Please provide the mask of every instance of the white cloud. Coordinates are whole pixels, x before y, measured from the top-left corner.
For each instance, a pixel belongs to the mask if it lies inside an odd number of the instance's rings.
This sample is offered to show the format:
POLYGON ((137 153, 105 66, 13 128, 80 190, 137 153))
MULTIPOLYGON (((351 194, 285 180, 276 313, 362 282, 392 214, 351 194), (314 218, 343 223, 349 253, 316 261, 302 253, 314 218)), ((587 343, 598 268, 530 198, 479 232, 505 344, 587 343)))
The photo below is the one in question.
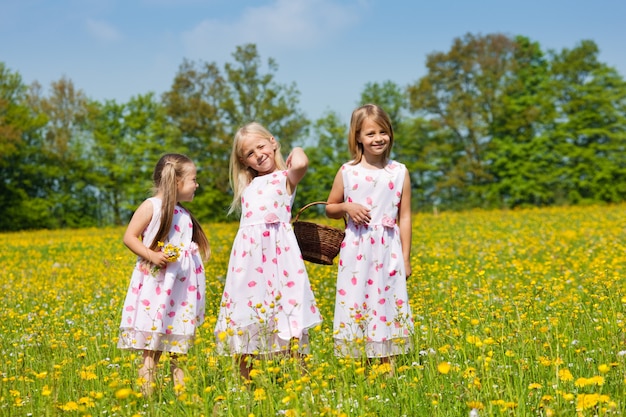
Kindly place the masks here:
POLYGON ((218 21, 214 19, 205 19, 195 27, 182 35, 182 40, 185 47, 185 55, 192 57, 213 56, 217 55, 221 58, 234 50, 234 46, 249 43, 263 45, 263 49, 271 53, 279 51, 299 50, 321 46, 334 38, 343 31, 357 23, 361 11, 358 3, 346 4, 331 0, 274 0, 269 5, 245 8, 237 20, 229 22, 218 21))
POLYGON ((113 26, 108 23, 103 21, 99 21, 92 19, 87 19, 86 23, 85 23, 87 30, 92 36, 101 41, 109 43, 110 42, 115 42, 121 40, 123 37, 120 31, 119 31, 113 26))

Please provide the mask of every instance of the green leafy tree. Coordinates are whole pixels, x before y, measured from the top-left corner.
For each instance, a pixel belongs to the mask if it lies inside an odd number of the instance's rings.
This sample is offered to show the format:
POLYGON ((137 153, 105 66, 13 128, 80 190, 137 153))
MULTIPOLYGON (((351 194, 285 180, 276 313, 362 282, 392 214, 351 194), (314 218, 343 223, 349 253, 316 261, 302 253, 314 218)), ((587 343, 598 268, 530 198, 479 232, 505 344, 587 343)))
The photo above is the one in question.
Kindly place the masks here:
POLYGON ((29 99, 31 106, 47 116, 47 123, 41 131, 43 139, 40 154, 43 161, 41 167, 47 180, 45 188, 50 206, 51 215, 55 221, 55 227, 82 227, 95 225, 98 208, 96 196, 97 191, 89 182, 89 173, 91 169, 87 155, 89 148, 90 134, 88 124, 89 103, 83 91, 76 89, 70 79, 64 77, 51 84, 49 96, 42 95, 40 90, 32 90, 29 99))
POLYGON ((496 109, 491 127, 492 142, 488 153, 489 169, 495 180, 489 186, 487 197, 490 206, 503 207, 514 207, 522 205, 546 205, 554 202, 554 190, 558 185, 553 168, 558 161, 552 141, 546 139, 545 133, 550 127, 557 115, 552 94, 549 88, 549 63, 538 44, 524 37, 517 37, 513 56, 515 72, 507 78, 501 101, 496 109))
POLYGON ((46 228, 54 226, 45 189, 46 178, 40 167, 43 162, 39 151, 42 142, 39 130, 46 122, 46 116, 37 112, 28 104, 28 87, 24 85, 19 74, 12 71, 0 62, 0 230, 7 231, 36 228, 46 228))
POLYGON ((547 139, 557 144, 556 150, 559 160, 555 167, 561 193, 559 197, 569 203, 575 204, 595 202, 612 202, 623 201, 626 195, 626 84, 621 76, 612 68, 598 61, 598 47, 593 41, 585 40, 571 50, 565 48, 559 53, 553 53, 551 72, 553 94, 559 113, 553 129, 546 134, 547 139))
POLYGON ((131 97, 128 103, 118 103, 113 100, 106 101, 102 104, 96 103, 91 118, 93 137, 93 146, 90 153, 93 167, 92 183, 97 187, 101 210, 98 216, 104 224, 126 224, 134 210, 142 200, 151 195, 152 175, 155 164, 162 154, 172 152, 181 152, 184 147, 176 142, 179 138, 178 131, 166 122, 167 118, 164 106, 156 100, 153 93, 131 97))
MULTIPOLYGON (((438 178, 435 188, 438 192, 436 196, 445 207, 491 206, 492 186, 498 180, 492 171, 493 161, 498 152, 495 136, 516 130, 514 126, 503 127, 516 105, 526 106, 522 97, 507 106, 506 101, 511 93, 519 93, 520 45, 514 40, 500 34, 481 36, 467 35, 462 39, 456 38, 449 53, 432 53, 427 58, 428 74, 408 89, 411 110, 432 120, 435 128, 442 131, 433 137, 447 139, 439 144, 432 143, 429 152, 443 156, 445 152, 449 155, 439 161, 445 170, 438 178)), ((515 143, 517 136, 506 139, 505 143, 515 143)))

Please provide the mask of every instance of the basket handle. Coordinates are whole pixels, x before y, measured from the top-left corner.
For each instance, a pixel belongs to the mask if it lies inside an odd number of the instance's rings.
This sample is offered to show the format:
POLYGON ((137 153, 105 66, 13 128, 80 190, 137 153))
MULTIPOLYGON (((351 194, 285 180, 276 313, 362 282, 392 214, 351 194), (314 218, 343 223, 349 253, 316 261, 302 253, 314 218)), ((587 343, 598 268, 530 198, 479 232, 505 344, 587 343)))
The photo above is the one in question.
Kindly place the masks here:
MULTIPOLYGON (((321 204, 325 205, 329 204, 325 201, 316 201, 307 204, 300 209, 299 209, 293 222, 297 222, 301 213, 306 209, 314 205, 318 205, 321 204)), ((342 217, 342 218, 344 222, 344 227, 348 226, 347 225, 347 221, 345 216, 342 217)))

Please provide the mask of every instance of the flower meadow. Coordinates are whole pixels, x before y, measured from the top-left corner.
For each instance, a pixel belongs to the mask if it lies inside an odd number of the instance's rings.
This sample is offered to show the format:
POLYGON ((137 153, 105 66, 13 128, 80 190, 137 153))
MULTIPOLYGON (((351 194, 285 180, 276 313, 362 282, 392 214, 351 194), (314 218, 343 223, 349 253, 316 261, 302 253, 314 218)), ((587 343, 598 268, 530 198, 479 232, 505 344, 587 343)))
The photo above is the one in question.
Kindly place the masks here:
POLYGON ((388 365, 334 357, 332 327, 336 266, 306 264, 325 321, 311 332, 310 353, 303 363, 287 356, 256 363, 250 384, 242 381, 232 357, 216 355, 213 332, 232 240, 238 223, 204 224, 212 245, 212 258, 206 263, 207 289, 207 319, 198 332, 196 343, 187 356, 179 360, 186 371, 186 386, 182 392, 173 388, 167 354, 159 362, 158 388, 150 398, 142 397, 137 372, 142 354, 116 349, 122 303, 136 258, 122 243, 123 228, 40 231, 0 234, 2 244, 0 282, 0 416, 479 416, 609 416, 626 414, 626 336, 624 326, 626 261, 625 232, 626 205, 428 214, 415 214, 412 253, 413 274, 408 281, 415 328, 412 352, 396 359, 392 375, 388 365))

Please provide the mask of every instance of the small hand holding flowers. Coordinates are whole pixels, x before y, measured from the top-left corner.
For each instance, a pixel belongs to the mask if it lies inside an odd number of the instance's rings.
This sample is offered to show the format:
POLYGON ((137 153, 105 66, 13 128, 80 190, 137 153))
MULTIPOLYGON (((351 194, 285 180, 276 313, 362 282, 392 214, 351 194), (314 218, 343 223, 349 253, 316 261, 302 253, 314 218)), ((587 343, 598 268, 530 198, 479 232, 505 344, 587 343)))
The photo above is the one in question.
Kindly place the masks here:
MULTIPOLYGON (((184 245, 181 243, 179 247, 170 243, 165 244, 164 242, 159 241, 158 245, 166 256, 166 263, 172 263, 177 261, 180 257, 184 245)), ((151 275, 156 278, 161 271, 162 267, 158 265, 152 263, 148 260, 144 260, 142 264, 144 272, 151 275)), ((163 278, 162 276, 159 278, 163 278)))

